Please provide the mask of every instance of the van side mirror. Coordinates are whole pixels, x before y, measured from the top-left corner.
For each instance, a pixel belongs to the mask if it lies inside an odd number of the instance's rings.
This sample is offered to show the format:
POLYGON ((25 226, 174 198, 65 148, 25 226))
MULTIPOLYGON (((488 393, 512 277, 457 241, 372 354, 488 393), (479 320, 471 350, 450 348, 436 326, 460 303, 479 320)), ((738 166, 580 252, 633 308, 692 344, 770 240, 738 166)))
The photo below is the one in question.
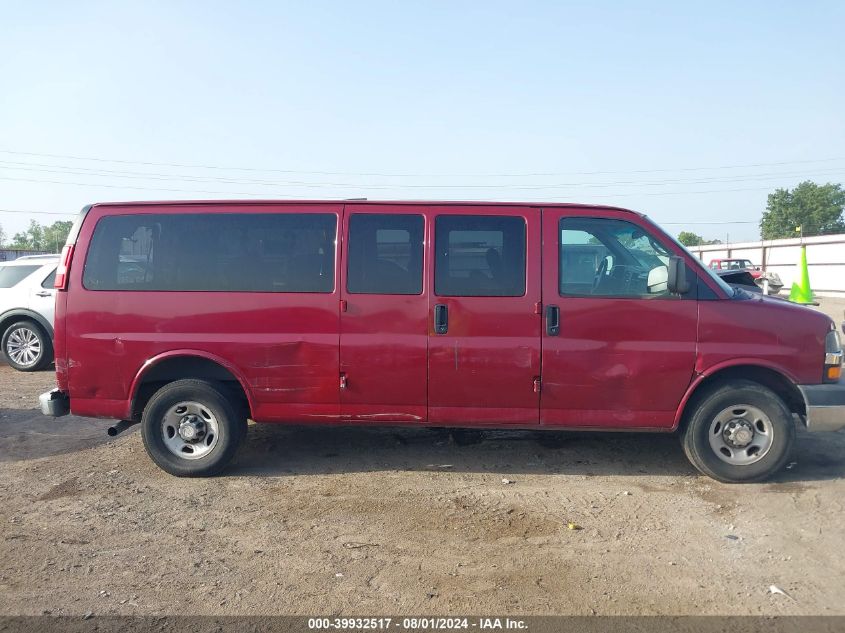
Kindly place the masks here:
POLYGON ((668 269, 668 279, 667 288, 670 293, 682 295, 690 291, 690 285, 686 278, 686 265, 683 257, 673 256, 669 258, 668 269))

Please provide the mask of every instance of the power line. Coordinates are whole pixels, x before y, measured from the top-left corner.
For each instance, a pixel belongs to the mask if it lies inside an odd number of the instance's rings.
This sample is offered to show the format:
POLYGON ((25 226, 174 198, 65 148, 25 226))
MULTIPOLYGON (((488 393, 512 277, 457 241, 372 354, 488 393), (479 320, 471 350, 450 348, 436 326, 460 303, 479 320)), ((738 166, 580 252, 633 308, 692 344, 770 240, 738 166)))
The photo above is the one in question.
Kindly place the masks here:
POLYGON ((845 157, 725 165, 678 168, 667 168, 611 171, 554 172, 500 173, 474 174, 462 174, 358 172, 290 170, 283 169, 229 166, 143 161, 85 156, 30 152, 0 149, 0 153, 13 155, 76 160, 109 163, 190 169, 206 169, 211 170, 320 175, 395 177, 411 178, 424 177, 521 177, 607 175, 684 172, 733 169, 833 162, 845 160, 845 157))
MULTIPOLYGON (((194 190, 175 188, 142 187, 129 185, 114 185, 98 183, 86 183, 63 181, 41 179, 19 178, 0 176, 0 180, 66 185, 91 187, 92 188, 97 188, 126 189, 148 191, 159 191, 177 193, 200 193, 222 195, 257 196, 262 197, 262 194, 258 194, 254 192, 245 192, 202 190, 198 189, 194 190)), ((273 196, 282 199, 294 199, 297 197, 285 196, 273 196)))
POLYGON ((758 225, 760 221, 729 221, 698 221, 676 222, 658 222, 659 225, 664 226, 675 226, 698 225, 705 225, 748 224, 758 225))
POLYGON ((20 214, 29 215, 59 215, 74 216, 78 214, 78 212, 67 212, 35 211, 14 210, 10 209, 0 209, 0 213, 20 214))
POLYGON ((649 187, 678 185, 762 181, 798 177, 813 177, 842 174, 842 168, 811 172, 773 172, 732 176, 725 176, 689 179, 669 179, 650 181, 638 181, 634 180, 603 182, 557 183, 525 185, 505 184, 488 184, 484 185, 462 184, 439 185, 435 184, 411 184, 381 185, 326 182, 292 181, 272 181, 248 179, 237 179, 184 175, 94 169, 69 166, 9 161, 0 161, 0 169, 109 178, 120 178, 140 180, 159 180, 168 181, 263 186, 317 188, 331 187, 358 190, 435 189, 473 189, 532 190, 580 188, 605 188, 625 185, 649 187))
MULTIPOLYGON (((174 193, 198 193, 231 196, 249 196, 267 199, 267 195, 254 192, 243 192, 172 188, 143 187, 130 185, 117 185, 25 178, 19 178, 0 176, 0 180, 90 187, 95 189, 99 187, 104 188, 149 191, 158 191, 174 193)), ((609 194, 584 194, 591 198, 614 198, 638 196, 691 195, 747 191, 770 191, 772 187, 750 187, 712 190, 661 192, 629 192, 609 194)), ((518 202, 554 202, 553 198, 570 197, 561 195, 541 198, 523 198, 518 202)), ((271 198, 293 200, 301 199, 301 196, 295 196, 272 194, 271 198)), ((349 200, 348 196, 341 197, 323 197, 327 200, 349 200)), ((499 201, 494 199, 476 198, 475 201, 499 201)))
POLYGON ((630 192, 614 194, 604 194, 600 195, 592 194, 588 194, 592 198, 615 198, 622 197, 645 196, 684 195, 693 195, 719 193, 751 191, 771 191, 771 187, 746 187, 744 188, 738 188, 711 190, 692 191, 650 192, 630 192))

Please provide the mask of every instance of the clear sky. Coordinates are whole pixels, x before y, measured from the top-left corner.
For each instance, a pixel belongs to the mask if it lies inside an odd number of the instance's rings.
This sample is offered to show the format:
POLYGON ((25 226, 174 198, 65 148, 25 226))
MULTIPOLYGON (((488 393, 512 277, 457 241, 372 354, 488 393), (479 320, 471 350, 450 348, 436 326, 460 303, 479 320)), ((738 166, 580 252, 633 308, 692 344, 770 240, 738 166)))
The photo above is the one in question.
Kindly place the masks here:
POLYGON ((0 210, 0 223, 10 235, 34 217, 44 222, 69 217, 87 202, 125 199, 339 197, 577 201, 613 204, 642 210, 674 232, 689 228, 708 237, 754 240, 768 191, 807 179, 845 183, 845 2, 492 2, 360 2, 0 2, 0 210), (58 212, 66 215, 31 215, 6 211, 58 212))

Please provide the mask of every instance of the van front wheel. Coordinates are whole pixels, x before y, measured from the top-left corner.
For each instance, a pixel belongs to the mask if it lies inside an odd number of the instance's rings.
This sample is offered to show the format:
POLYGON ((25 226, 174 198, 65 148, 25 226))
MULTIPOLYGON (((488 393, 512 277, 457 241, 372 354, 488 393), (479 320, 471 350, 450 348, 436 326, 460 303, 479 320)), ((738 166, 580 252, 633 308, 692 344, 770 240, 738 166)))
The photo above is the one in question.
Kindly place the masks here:
POLYGON ((215 475, 224 469, 232 459, 245 433, 247 422, 245 417, 239 413, 239 408, 232 405, 221 386, 211 382, 193 379, 184 379, 167 384, 154 394, 144 409, 142 417, 142 436, 145 448, 154 462, 169 474, 187 477, 198 477, 215 475))
POLYGON ((736 381, 713 387, 694 399, 682 439, 683 448, 691 463, 701 472, 719 481, 733 483, 761 481, 782 469, 791 455, 795 441, 795 428, 791 413, 779 396, 765 386, 749 381, 736 381))

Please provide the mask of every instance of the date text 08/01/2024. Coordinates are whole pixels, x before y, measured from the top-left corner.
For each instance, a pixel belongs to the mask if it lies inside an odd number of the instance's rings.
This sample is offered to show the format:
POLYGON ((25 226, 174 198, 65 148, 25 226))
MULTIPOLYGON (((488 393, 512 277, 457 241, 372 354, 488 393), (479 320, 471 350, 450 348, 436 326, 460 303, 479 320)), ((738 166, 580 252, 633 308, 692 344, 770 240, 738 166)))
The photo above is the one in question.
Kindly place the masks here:
POLYGON ((386 630, 392 628, 398 628, 404 630, 465 630, 469 629, 490 630, 523 630, 527 628, 526 621, 519 619, 491 617, 472 618, 458 617, 407 617, 403 618, 377 617, 349 617, 345 618, 308 618, 308 630, 386 630))

